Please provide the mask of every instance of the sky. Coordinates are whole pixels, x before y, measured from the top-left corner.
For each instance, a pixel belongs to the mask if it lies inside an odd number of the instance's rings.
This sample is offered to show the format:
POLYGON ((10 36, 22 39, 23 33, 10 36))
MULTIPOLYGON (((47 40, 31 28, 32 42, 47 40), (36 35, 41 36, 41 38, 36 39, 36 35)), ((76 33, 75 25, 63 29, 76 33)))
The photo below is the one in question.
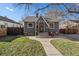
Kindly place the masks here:
MULTIPOLYGON (((32 16, 35 15, 35 11, 39 7, 41 8, 41 7, 43 7, 47 5, 47 3, 40 4, 40 3, 38 4, 37 2, 36 4, 33 4, 33 6, 31 6, 29 10, 28 9, 27 10, 24 9, 24 7, 21 6, 20 7, 16 7, 15 3, 0 3, 0 16, 6 16, 11 19, 16 21, 21 21, 23 17, 26 17, 26 16, 32 16)), ((51 10, 57 7, 53 6, 46 9, 38 12, 42 15, 44 15, 48 10, 51 10)), ((64 7, 63 6, 60 6, 60 8, 61 10, 64 10, 64 7)), ((71 18, 73 18, 72 16, 71 18)), ((58 8, 59 9, 59 8, 58 8)))
MULTIPOLYGON (((32 16, 35 15, 35 12, 34 12, 36 8, 40 7, 40 8, 47 5, 47 3, 39 4, 38 3, 33 5, 33 7, 32 5, 30 9, 25 11, 25 9, 21 7, 15 7, 17 6, 13 3, 0 3, 0 16, 6 16, 11 19, 17 21, 19 21, 23 19, 21 18, 28 16, 28 15, 32 16), (38 5, 37 6, 37 4, 38 4, 38 5)), ((47 10, 51 10, 52 8, 53 7, 49 7, 49 8, 42 11, 39 11, 40 14, 44 15, 45 14, 47 10)))
MULTIPOLYGON (((29 10, 24 11, 26 10, 25 9, 20 7, 16 7, 16 5, 12 3, 0 3, 0 16, 6 16, 11 19, 17 21, 23 20, 21 19, 24 17, 30 15, 30 16, 35 15, 34 10, 36 8, 32 7, 32 10, 27 11, 29 10)), ((40 14, 44 14, 44 12, 40 12, 40 14)), ((36 4, 35 6, 37 7, 36 4)), ((45 5, 44 3, 43 5, 45 5)), ((39 7, 40 7, 40 6, 39 5, 39 7)))
POLYGON ((17 21, 21 20, 22 16, 23 18, 24 13, 22 12, 24 12, 22 8, 21 10, 17 8, 16 8, 14 4, 8 3, 0 3, 0 16, 6 16, 11 19, 17 21))

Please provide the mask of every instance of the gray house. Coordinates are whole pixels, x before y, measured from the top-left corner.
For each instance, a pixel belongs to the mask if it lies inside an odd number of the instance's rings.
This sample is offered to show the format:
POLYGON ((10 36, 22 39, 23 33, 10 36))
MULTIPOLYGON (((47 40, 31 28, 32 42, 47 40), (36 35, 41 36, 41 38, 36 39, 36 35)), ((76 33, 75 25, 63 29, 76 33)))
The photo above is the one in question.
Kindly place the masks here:
MULTIPOLYGON (((45 16, 41 16, 37 14, 35 15, 37 16, 29 16, 24 19, 24 31, 25 35, 39 35, 39 33, 46 33, 47 32, 48 33, 50 31, 55 33, 59 33, 59 19, 58 21, 56 16, 56 18, 52 16, 52 18, 48 16, 49 17, 45 16)), ((54 15, 55 15, 55 14, 54 13, 54 15)))

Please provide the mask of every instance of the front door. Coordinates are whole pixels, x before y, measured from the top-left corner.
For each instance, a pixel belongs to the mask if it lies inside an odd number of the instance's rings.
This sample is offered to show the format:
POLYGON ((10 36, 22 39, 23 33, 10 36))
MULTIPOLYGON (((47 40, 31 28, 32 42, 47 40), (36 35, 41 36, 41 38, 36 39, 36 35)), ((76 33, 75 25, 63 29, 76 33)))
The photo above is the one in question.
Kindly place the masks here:
POLYGON ((39 27, 38 25, 39 29, 38 27, 39 32, 44 32, 44 23, 43 22, 39 23, 39 27))

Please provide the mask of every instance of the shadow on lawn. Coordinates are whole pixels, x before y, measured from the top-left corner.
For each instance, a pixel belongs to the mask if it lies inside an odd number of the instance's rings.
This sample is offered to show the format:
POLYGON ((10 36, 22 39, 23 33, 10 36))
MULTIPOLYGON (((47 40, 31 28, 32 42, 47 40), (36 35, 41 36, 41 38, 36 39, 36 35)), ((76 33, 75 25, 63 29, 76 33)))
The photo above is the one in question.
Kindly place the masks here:
POLYGON ((0 37, 0 42, 10 42, 19 37, 17 36, 6 36, 4 37, 0 37))

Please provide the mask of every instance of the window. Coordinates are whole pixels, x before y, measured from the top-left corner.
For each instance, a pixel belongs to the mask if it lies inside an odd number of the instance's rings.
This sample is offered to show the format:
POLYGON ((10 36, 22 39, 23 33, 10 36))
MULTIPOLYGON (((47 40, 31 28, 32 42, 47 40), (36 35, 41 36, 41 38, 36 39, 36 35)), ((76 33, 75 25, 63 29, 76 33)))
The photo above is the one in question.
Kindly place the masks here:
POLYGON ((50 23, 50 28, 54 28, 54 23, 50 23))
POLYGON ((5 25, 0 25, 1 28, 5 28, 5 25))
POLYGON ((33 23, 28 23, 27 26, 29 28, 33 28, 33 23))
POLYGON ((5 23, 5 27, 8 27, 8 23, 5 23))
POLYGON ((60 26, 58 24, 60 23, 56 22, 55 23, 55 28, 58 28, 60 26))

